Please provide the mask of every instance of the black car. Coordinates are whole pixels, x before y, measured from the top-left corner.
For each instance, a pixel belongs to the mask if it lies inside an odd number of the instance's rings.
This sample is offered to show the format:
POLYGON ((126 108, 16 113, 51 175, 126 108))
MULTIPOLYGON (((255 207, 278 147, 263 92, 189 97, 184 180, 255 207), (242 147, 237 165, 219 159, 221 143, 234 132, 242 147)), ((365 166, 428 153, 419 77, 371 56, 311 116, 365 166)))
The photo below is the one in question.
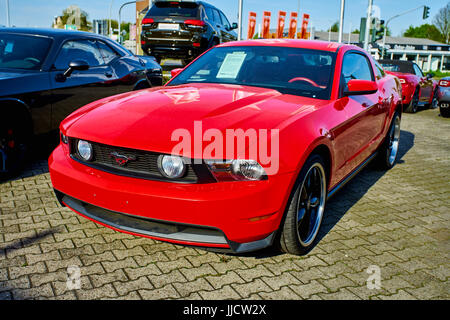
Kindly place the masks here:
POLYGON ((189 62, 208 49, 220 43, 237 40, 237 35, 233 30, 238 27, 236 23, 230 24, 224 13, 212 5, 199 1, 179 2, 181 1, 155 1, 148 11, 142 22, 141 44, 143 50, 146 54, 155 56, 159 61, 163 58, 172 58, 184 60, 184 64, 189 62))
POLYGON ((86 32, 45 29, 0 28, 0 178, 6 177, 18 170, 23 162, 32 137, 57 129, 60 122, 76 109, 96 100, 109 96, 133 90, 162 85, 162 68, 155 60, 148 57, 140 58, 115 42, 105 37, 86 32))

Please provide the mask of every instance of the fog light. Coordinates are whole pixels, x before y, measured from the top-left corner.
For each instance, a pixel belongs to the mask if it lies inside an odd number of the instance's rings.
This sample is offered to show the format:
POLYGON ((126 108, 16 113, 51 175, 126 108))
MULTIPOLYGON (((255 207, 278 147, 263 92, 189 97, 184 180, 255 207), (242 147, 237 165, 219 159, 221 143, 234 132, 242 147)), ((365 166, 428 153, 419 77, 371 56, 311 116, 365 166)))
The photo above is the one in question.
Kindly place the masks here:
POLYGON ((83 160, 87 161, 91 161, 93 157, 93 151, 92 146, 89 142, 81 140, 79 140, 77 144, 77 151, 79 155, 83 160))
POLYGON ((160 171, 164 176, 168 178, 173 179, 181 178, 184 174, 186 170, 186 166, 182 158, 178 156, 164 155, 162 155, 158 157, 158 167, 160 171))

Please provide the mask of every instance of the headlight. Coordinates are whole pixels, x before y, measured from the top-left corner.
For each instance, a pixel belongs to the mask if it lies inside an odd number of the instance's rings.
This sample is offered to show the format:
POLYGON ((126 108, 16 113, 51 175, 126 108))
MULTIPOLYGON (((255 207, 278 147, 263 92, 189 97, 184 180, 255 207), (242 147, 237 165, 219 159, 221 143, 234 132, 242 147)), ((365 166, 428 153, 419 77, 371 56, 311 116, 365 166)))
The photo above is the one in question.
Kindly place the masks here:
POLYGON ((181 178, 184 174, 186 171, 186 166, 182 158, 178 156, 166 155, 160 155, 158 158, 158 167, 161 173, 166 177, 173 179, 181 178))
POLYGON ((89 142, 81 140, 79 140, 77 144, 77 151, 79 155, 83 160, 87 161, 91 161, 93 157, 93 151, 92 146, 89 142))
POLYGON ((264 180, 268 178, 264 169, 257 161, 253 160, 245 160, 239 159, 237 160, 227 160, 223 161, 217 160, 205 160, 208 167, 218 181, 253 180, 251 181, 259 180, 264 180))

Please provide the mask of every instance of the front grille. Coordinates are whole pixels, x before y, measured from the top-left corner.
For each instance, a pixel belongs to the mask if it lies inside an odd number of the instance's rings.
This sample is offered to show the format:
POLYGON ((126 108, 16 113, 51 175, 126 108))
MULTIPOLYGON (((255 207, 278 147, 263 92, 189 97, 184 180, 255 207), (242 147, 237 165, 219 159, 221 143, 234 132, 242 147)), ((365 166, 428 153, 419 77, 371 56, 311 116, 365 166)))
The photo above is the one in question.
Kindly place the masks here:
POLYGON ((91 142, 94 154, 92 160, 87 162, 80 157, 76 150, 78 139, 70 139, 70 148, 72 158, 84 164, 110 173, 139 178, 143 178, 147 179, 191 183, 206 183, 214 180, 205 165, 201 164, 188 164, 186 172, 184 176, 178 179, 170 179, 162 175, 158 168, 157 161, 161 153, 112 146, 91 142), (127 157, 131 157, 135 160, 130 161, 123 166, 119 165, 111 155, 113 152, 127 157))

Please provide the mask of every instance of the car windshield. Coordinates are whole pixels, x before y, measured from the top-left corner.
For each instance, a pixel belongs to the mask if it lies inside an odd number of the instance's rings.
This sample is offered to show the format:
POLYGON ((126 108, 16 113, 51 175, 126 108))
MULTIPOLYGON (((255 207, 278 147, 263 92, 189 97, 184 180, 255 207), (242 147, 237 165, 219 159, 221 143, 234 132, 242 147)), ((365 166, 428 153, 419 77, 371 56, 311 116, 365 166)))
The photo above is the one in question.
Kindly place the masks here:
POLYGON ((332 85, 332 78, 335 60, 335 53, 307 49, 265 46, 233 46, 231 47, 217 47, 207 52, 188 67, 179 75, 171 81, 169 85, 177 85, 189 83, 213 83, 242 85, 262 87, 276 90, 282 93, 310 97, 320 99, 329 99, 332 85))
POLYGON ((176 16, 189 17, 194 18, 198 16, 198 6, 196 3, 188 2, 156 2, 150 9, 146 16, 148 17, 153 16, 176 16))
POLYGON ((27 70, 39 70, 46 57, 50 47, 52 40, 44 37, 23 35, 0 33, 0 68, 18 69, 27 70))
POLYGON ((381 64, 386 71, 396 72, 405 73, 414 73, 414 71, 412 65, 405 63, 403 63, 399 62, 400 63, 393 62, 382 62, 381 64))

